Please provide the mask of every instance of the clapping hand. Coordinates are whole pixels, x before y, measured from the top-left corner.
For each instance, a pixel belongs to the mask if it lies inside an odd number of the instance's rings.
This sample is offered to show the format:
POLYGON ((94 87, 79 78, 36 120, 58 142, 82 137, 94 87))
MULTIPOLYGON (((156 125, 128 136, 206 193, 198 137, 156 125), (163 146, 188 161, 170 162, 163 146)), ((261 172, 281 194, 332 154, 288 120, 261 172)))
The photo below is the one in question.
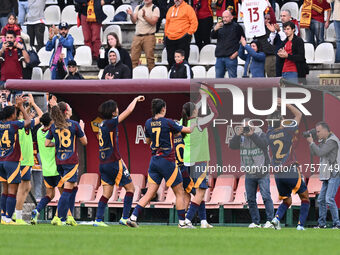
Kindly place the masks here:
POLYGON ((114 79, 114 75, 109 73, 106 73, 105 78, 105 80, 110 80, 114 79))

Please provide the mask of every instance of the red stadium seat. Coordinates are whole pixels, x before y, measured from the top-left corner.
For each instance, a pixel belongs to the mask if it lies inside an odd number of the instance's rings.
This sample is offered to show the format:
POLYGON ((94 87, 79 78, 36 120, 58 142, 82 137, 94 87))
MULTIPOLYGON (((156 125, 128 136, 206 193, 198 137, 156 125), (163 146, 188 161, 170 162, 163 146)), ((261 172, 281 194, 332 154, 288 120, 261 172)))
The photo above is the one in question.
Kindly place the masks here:
POLYGON ((95 196, 95 191, 93 186, 89 184, 79 184, 78 187, 78 192, 77 192, 75 200, 76 204, 87 201, 91 201, 94 200, 95 196))
POLYGON ((319 195, 322 186, 322 182, 319 179, 319 175, 313 174, 315 175, 310 176, 309 181, 307 186, 310 198, 311 197, 315 197, 318 193, 319 195))
POLYGON ((210 202, 206 203, 206 208, 209 209, 215 208, 219 208, 219 206, 232 201, 233 197, 233 190, 231 186, 215 186, 215 187, 212 194, 210 202))
POLYGON ((61 195, 58 188, 56 186, 55 189, 55 195, 53 199, 52 199, 48 205, 49 206, 57 206, 59 200, 61 195))
POLYGON ((231 175, 219 175, 216 180, 215 187, 218 186, 228 186, 232 187, 233 191, 235 188, 236 184, 236 180, 235 176, 231 175))
POLYGON ((169 188, 167 193, 166 198, 164 202, 157 202, 153 203, 156 209, 157 208, 173 208, 176 202, 176 197, 172 189, 173 188, 169 188))
POLYGON ((242 175, 239 179, 238 185, 236 189, 236 191, 235 198, 233 202, 229 202, 223 207, 226 208, 243 208, 246 203, 245 196, 245 175, 242 175))
POLYGON ((100 184, 100 179, 98 174, 96 173, 85 173, 81 175, 79 182, 79 184, 88 184, 93 186, 95 190, 96 189, 97 189, 100 184))

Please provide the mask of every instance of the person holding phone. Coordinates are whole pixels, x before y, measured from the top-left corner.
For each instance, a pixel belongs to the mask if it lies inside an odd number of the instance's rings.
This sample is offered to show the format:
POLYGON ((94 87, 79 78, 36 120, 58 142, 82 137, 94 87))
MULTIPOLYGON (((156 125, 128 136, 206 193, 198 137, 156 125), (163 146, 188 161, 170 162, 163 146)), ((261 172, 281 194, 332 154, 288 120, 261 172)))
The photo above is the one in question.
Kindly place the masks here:
POLYGON ((5 42, 2 45, 0 52, 1 76, 0 85, 1 85, 8 79, 23 79, 23 75, 22 71, 23 69, 22 65, 22 61, 29 63, 30 59, 29 55, 25 49, 23 44, 16 42, 16 35, 14 31, 10 30, 6 32, 5 42))

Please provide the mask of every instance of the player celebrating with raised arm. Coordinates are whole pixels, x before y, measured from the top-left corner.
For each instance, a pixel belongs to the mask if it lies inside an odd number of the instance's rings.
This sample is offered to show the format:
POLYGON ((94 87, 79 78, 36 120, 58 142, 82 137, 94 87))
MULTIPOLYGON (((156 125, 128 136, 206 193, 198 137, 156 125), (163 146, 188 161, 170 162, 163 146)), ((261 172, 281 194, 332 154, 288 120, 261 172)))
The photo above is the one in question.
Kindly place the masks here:
MULTIPOLYGON (((296 139, 296 135, 298 132, 298 126, 301 120, 302 114, 298 109, 293 106, 288 104, 287 107, 293 114, 295 123, 294 122, 289 126, 285 122, 285 126, 282 125, 282 121, 284 120, 279 111, 277 111, 270 115, 267 119, 277 120, 270 123, 267 134, 268 143, 271 149, 272 155, 272 164, 274 168, 281 169, 283 171, 275 171, 275 179, 280 198, 283 200, 276 212, 274 219, 271 221, 275 229, 280 229, 280 221, 292 203, 291 193, 297 193, 301 199, 301 203, 299 221, 297 228, 297 230, 304 230, 304 225, 308 215, 310 205, 307 187, 303 179, 299 170, 299 165, 296 161, 294 147, 296 139)), ((278 106, 281 106, 281 99, 278 97, 278 106)))
POLYGON ((66 225, 66 220, 68 209, 73 214, 75 199, 78 188, 77 187, 77 173, 79 162, 77 148, 76 138, 78 138, 82 145, 87 146, 87 139, 84 133, 84 123, 81 119, 79 123, 69 119, 72 115, 72 109, 66 102, 60 102, 51 108, 51 116, 54 122, 51 127, 46 137, 45 146, 50 147, 56 146, 56 153, 55 157, 58 171, 61 177, 61 180, 64 184, 64 188, 58 203, 58 216, 55 221, 55 225, 66 225), (55 143, 51 142, 54 137, 55 143))
POLYGON ((125 188, 126 192, 124 199, 124 205, 122 218, 120 219, 119 223, 123 225, 127 225, 127 222, 130 212, 135 188, 132 182, 129 172, 124 163, 120 155, 118 147, 118 124, 125 120, 133 111, 137 103, 145 100, 144 96, 137 96, 130 104, 125 111, 119 114, 117 103, 113 100, 109 100, 100 105, 99 110, 100 116, 104 119, 99 128, 98 138, 99 140, 99 150, 100 168, 101 180, 103 187, 103 194, 98 203, 96 219, 93 225, 107 227, 108 225, 103 222, 105 209, 107 205, 108 199, 112 196, 114 184, 118 186, 122 186, 125 188))
POLYGON ((184 133, 188 133, 192 132, 193 127, 184 127, 179 125, 173 120, 165 118, 166 112, 166 104, 164 100, 156 98, 152 100, 152 118, 148 119, 145 124, 145 129, 146 141, 150 146, 152 153, 148 173, 148 189, 146 193, 139 201, 127 223, 130 227, 138 227, 137 219, 145 207, 151 200, 157 191, 162 180, 164 178, 167 186, 172 188, 176 197, 176 207, 179 220, 179 228, 188 228, 185 224, 185 215, 184 192, 182 182, 182 176, 175 162, 175 153, 173 143, 173 135, 181 132, 184 133))
MULTIPOLYGON (((46 195, 40 201, 36 208, 32 211, 31 218, 31 224, 37 224, 39 214, 41 210, 45 208, 48 203, 54 198, 55 194, 55 187, 59 187, 60 193, 62 193, 62 185, 63 183, 59 180, 61 179, 57 169, 55 158, 55 147, 46 147, 45 144, 46 137, 52 124, 52 120, 49 113, 44 113, 40 119, 43 126, 38 129, 37 134, 37 141, 42 168, 44 181, 46 189, 46 195)), ((52 143, 55 142, 53 138, 52 143)))
POLYGON ((2 213, 1 224, 15 224, 12 220, 12 216, 14 212, 16 203, 16 197, 19 183, 21 182, 20 163, 21 152, 20 149, 20 145, 18 137, 18 130, 28 126, 31 124, 30 117, 24 109, 23 104, 24 101, 22 97, 17 97, 16 100, 17 106, 23 113, 24 121, 17 121, 17 110, 15 106, 6 106, 1 113, 0 132, 1 141, 0 146, 0 179, 2 183, 2 188, 1 205, 2 213))
MULTIPOLYGON (((26 200, 27 196, 31 189, 31 175, 32 167, 34 164, 34 160, 33 143, 32 132, 34 127, 40 124, 40 117, 44 114, 41 110, 36 104, 32 94, 28 94, 28 98, 24 97, 29 104, 24 110, 29 114, 31 118, 31 122, 29 126, 24 129, 18 130, 19 136, 19 140, 21 151, 22 158, 20 163, 21 165, 20 169, 21 173, 21 182, 18 187, 17 200, 15 212, 13 216, 13 220, 15 220, 17 225, 29 225, 22 218, 23 206, 26 200), (35 118, 35 111, 39 115, 35 118), (33 112, 31 108, 33 108, 33 112)), ((18 120, 23 120, 23 112, 19 112, 18 120)))

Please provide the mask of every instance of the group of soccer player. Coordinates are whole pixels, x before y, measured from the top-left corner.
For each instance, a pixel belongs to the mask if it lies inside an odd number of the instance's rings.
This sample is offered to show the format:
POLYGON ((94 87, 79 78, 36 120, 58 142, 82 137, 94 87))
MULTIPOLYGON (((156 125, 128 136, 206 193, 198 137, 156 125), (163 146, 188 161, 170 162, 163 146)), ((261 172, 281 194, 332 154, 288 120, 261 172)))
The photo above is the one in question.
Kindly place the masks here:
MULTIPOLYGON (((152 154, 148 171, 148 186, 146 194, 139 200, 131 215, 130 213, 135 189, 128 170, 119 152, 118 141, 118 125, 132 113, 137 103, 145 100, 144 96, 137 96, 121 114, 115 100, 109 100, 101 104, 98 110, 102 120, 98 134, 101 182, 103 187, 103 194, 99 201, 94 226, 108 226, 104 221, 104 212, 115 185, 124 187, 126 191, 124 199, 123 215, 118 223, 132 227, 138 227, 137 220, 145 207, 154 198, 163 178, 167 187, 171 187, 176 197, 176 208, 179 221, 178 228, 195 228, 191 222, 197 211, 201 222, 201 228, 213 228, 207 221, 204 197, 208 187, 206 167, 210 158, 207 130, 198 116, 198 105, 190 102, 183 105, 182 118, 179 122, 166 118, 166 104, 164 100, 156 98, 151 102, 152 116, 145 123, 146 142, 150 147, 152 154)), ((46 194, 32 212, 31 223, 37 224, 39 214, 55 196, 55 188, 58 187, 60 194, 57 211, 51 223, 55 225, 78 225, 73 217, 77 185, 79 159, 78 158, 76 137, 84 147, 87 143, 83 121, 78 122, 71 120, 72 108, 65 102, 57 102, 55 96, 49 100, 50 112, 43 113, 35 103, 32 94, 27 97, 16 96, 16 106, 7 106, 0 112, 0 180, 2 184, 1 207, 1 224, 27 224, 22 218, 22 209, 30 188, 31 168, 34 164, 32 128, 40 123, 42 124, 37 133, 37 141, 46 189, 46 194), (28 105, 24 106, 26 100, 28 105)), ((272 165, 277 166, 283 165, 289 167, 289 172, 275 174, 278 191, 283 202, 278 209, 272 223, 276 229, 280 229, 280 221, 291 204, 291 193, 298 193, 301 199, 300 217, 297 229, 303 230, 308 215, 309 205, 308 192, 293 154, 293 143, 302 114, 294 107, 288 104, 288 108, 294 115, 295 125, 289 127, 274 123, 268 128, 267 139, 272 152, 272 165)), ((214 106, 208 99, 211 115, 210 120, 217 115, 214 106)), ((279 113, 275 112, 270 118, 284 120, 279 113)), ((200 96, 207 96, 203 92, 200 96)))

